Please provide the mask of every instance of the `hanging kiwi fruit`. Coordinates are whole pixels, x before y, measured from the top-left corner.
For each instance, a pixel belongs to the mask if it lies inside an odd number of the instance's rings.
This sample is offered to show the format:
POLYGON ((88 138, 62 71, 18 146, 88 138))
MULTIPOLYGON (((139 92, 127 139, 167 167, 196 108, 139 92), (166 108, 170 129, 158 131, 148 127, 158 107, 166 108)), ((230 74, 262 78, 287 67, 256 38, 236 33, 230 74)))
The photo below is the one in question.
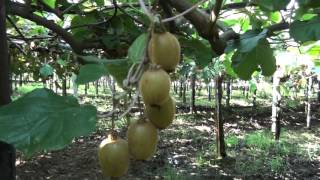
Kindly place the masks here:
POLYGON ((170 85, 171 84, 170 77, 164 70, 157 68, 152 68, 144 72, 139 82, 139 89, 145 104, 154 105, 160 105, 167 101, 169 97, 170 85))
POLYGON ((159 129, 164 129, 168 127, 172 122, 175 116, 176 109, 176 105, 175 101, 171 96, 165 103, 159 106, 145 105, 145 112, 147 117, 150 121, 153 124, 159 129))
POLYGON ((137 121, 132 123, 129 127, 127 132, 127 136, 129 148, 129 151, 133 158, 137 160, 147 160, 151 158, 154 154, 155 153, 158 141, 158 131, 155 126, 151 123, 147 121, 143 120, 139 120, 137 121))
POLYGON ((110 134, 107 138, 102 141, 98 149, 98 156, 99 162, 103 175, 109 177, 118 177, 122 176, 127 173, 129 165, 129 153, 128 142, 116 136, 117 135, 110 134))
POLYGON ((148 54, 151 61, 153 63, 161 66, 165 71, 170 72, 174 71, 174 70, 180 61, 181 48, 178 40, 174 35, 169 32, 167 32, 162 29, 163 30, 153 30, 151 34, 151 38, 148 44, 148 54))

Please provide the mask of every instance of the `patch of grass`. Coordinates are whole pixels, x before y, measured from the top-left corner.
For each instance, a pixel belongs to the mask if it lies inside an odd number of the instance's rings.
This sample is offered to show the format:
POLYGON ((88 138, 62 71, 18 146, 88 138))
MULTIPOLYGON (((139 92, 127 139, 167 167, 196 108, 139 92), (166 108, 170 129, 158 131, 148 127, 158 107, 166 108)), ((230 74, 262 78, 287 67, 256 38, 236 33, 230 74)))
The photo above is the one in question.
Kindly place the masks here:
POLYGON ((228 136, 225 140, 225 144, 226 142, 227 147, 234 147, 239 144, 239 140, 237 136, 233 135, 228 136))
POLYGON ((269 163, 270 163, 270 167, 272 171, 277 172, 281 171, 282 170, 283 170, 285 163, 284 159, 280 157, 276 157, 272 159, 271 159, 269 163))
POLYGON ((43 88, 43 84, 39 83, 32 83, 30 84, 26 84, 20 87, 17 87, 19 88, 15 91, 18 93, 22 95, 32 91, 37 88, 43 88))
POLYGON ((285 174, 288 169, 288 158, 297 157, 304 157, 304 159, 310 159, 314 158, 319 155, 320 149, 319 151, 320 146, 318 144, 318 147, 314 146, 308 149, 307 143, 315 139, 307 133, 293 132, 291 131, 283 130, 282 135, 280 140, 278 141, 273 140, 273 136, 271 132, 267 131, 256 131, 246 134, 243 139, 234 135, 230 135, 226 137, 227 154, 235 159, 234 168, 234 172, 239 175, 244 176, 252 176, 250 175, 277 173, 285 174))
POLYGON ((205 158, 203 153, 202 152, 203 150, 199 152, 196 154, 195 162, 196 162, 198 166, 205 166, 209 164, 210 164, 210 160, 208 160, 205 158))
POLYGON ((266 132, 267 131, 259 131, 249 134, 246 135, 244 140, 246 145, 248 145, 248 146, 260 149, 265 149, 265 150, 269 149, 271 145, 272 145, 274 141, 273 142, 272 136, 271 134, 266 132))
POLYGON ((15 100, 24 95, 38 88, 43 88, 43 84, 41 83, 32 83, 28 84, 24 84, 24 85, 19 87, 13 92, 12 99, 15 100))
POLYGON ((162 176, 164 180, 183 180, 186 178, 182 175, 180 175, 176 169, 168 165, 163 169, 162 173, 161 171, 161 176, 162 176))

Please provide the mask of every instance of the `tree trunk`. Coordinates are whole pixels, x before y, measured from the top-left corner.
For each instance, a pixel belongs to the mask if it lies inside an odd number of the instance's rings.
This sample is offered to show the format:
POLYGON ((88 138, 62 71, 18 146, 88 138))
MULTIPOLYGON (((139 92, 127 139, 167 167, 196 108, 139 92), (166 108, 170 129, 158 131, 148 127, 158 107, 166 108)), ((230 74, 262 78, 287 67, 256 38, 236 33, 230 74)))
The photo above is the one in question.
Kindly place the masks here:
POLYGON ((201 82, 198 83, 200 83, 198 87, 198 96, 200 97, 201 96, 201 92, 202 88, 201 82))
POLYGON ((98 79, 95 83, 95 93, 97 97, 99 93, 99 82, 98 79))
POLYGON ((78 97, 78 86, 76 82, 77 76, 75 73, 72 73, 71 80, 72 82, 73 96, 78 97))
POLYGON ((211 80, 208 84, 207 90, 208 88, 207 92, 208 90, 208 101, 211 101, 212 99, 212 83, 211 80))
POLYGON ((309 129, 311 128, 310 124, 311 126, 311 104, 312 88, 312 77, 311 75, 308 79, 307 95, 307 119, 306 118, 307 124, 307 128, 309 129))
POLYGON ((318 75, 318 94, 317 92, 318 96, 317 94, 318 97, 317 97, 319 104, 320 102, 320 75, 318 75))
POLYGON ((272 98, 273 96, 272 103, 272 118, 271 116, 272 123, 271 130, 274 134, 275 140, 279 140, 280 136, 280 114, 280 102, 281 98, 280 89, 280 81, 281 73, 279 69, 274 73, 273 80, 273 85, 272 98))
POLYGON ((216 146, 217 154, 218 158, 223 158, 227 156, 226 153, 225 149, 224 134, 224 130, 223 125, 224 123, 222 113, 221 107, 222 108, 221 102, 222 96, 222 88, 223 76, 217 76, 215 79, 215 91, 216 109, 216 146))
POLYGON ((85 85, 85 90, 84 88, 85 92, 85 96, 86 95, 88 94, 87 90, 88 92, 89 84, 87 82, 85 85))
POLYGON ((252 103, 253 104, 252 107, 252 112, 251 119, 254 119, 256 115, 257 106, 256 99, 257 94, 257 90, 256 88, 253 92, 253 96, 252 103))
POLYGON ((186 104, 186 95, 188 84, 188 77, 189 76, 185 75, 185 79, 183 80, 185 80, 183 84, 183 104, 186 104))
MULTIPOLYGON (((6 32, 6 27, 5 0, 0 0, 0 106, 2 106, 11 103, 11 92, 10 73, 9 56, 8 52, 8 48, 6 32)), ((4 142, 0 141, 0 180, 15 180, 15 148, 11 145, 4 142)))
POLYGON ((196 87, 195 89, 196 83, 196 74, 194 71, 191 76, 191 92, 190 107, 190 112, 193 113, 191 114, 196 113, 195 101, 196 87))
POLYGON ((231 81, 230 77, 227 81, 226 94, 226 107, 229 111, 230 106, 231 94, 231 81))
POLYGON ((63 76, 62 79, 62 92, 63 96, 67 96, 67 81, 65 76, 63 76))
POLYGON ((11 95, 10 70, 9 59, 8 48, 6 32, 6 21, 5 16, 6 18, 5 11, 5 0, 0 0, 0 106, 3 105, 7 104, 11 102, 11 95))
POLYGON ((22 72, 19 76, 19 86, 21 87, 23 84, 23 76, 22 72))
POLYGON ((182 97, 183 93, 183 82, 181 78, 180 82, 179 95, 180 99, 182 97))

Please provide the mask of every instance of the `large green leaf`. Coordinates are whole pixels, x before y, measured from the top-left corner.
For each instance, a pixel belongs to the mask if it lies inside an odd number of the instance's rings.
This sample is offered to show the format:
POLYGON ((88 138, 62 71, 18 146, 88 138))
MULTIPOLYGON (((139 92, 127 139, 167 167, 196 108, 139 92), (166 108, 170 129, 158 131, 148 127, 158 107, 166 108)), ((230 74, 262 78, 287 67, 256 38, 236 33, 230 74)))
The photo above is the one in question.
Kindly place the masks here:
POLYGON ((315 41, 320 39, 320 16, 317 16, 307 21, 301 21, 297 20, 293 22, 290 26, 290 32, 289 30, 291 37, 292 37, 298 42, 315 41))
POLYGON ((272 76, 276 70, 276 60, 272 50, 269 43, 266 39, 262 39, 264 40, 261 40, 254 53, 255 53, 259 64, 262 71, 262 75, 267 76, 272 76))
POLYGON ((55 150, 62 149, 72 141, 74 137, 87 135, 95 129, 96 123, 96 108, 89 105, 81 106, 74 97, 65 97, 57 95, 52 91, 47 89, 36 89, 8 105, 0 107, 0 139, 13 144, 27 156, 30 157, 36 152, 47 150, 55 150))
POLYGON ((88 65, 81 66, 79 73, 77 77, 76 82, 78 84, 85 84, 89 82, 91 82, 97 80, 108 73, 104 65, 100 64, 86 64, 88 65))
POLYGON ((245 80, 249 80, 254 72, 254 71, 258 70, 257 61, 257 60, 253 53, 242 53, 238 51, 236 51, 233 56, 232 59, 232 66, 235 72, 241 79, 245 80))
POLYGON ((145 34, 141 34, 133 43, 130 47, 128 51, 128 55, 130 60, 137 63, 141 61, 144 55, 145 49, 147 45, 147 34, 143 33, 145 34))
POLYGON ((269 11, 275 11, 285 9, 288 4, 289 4, 290 0, 254 0, 253 3, 258 5, 262 10, 269 11))
POLYGON ((249 52, 256 47, 260 40, 265 38, 267 35, 268 30, 266 29, 265 29, 261 31, 259 30, 250 30, 241 35, 240 36, 239 40, 236 40, 227 44, 227 49, 226 47, 225 53, 228 53, 235 49, 239 49, 237 50, 243 53, 248 52, 249 52))
POLYGON ((199 66, 202 68, 206 66, 211 62, 212 62, 213 55, 212 57, 212 51, 209 45, 205 44, 205 43, 198 39, 186 39, 183 38, 179 39, 179 43, 180 41, 182 48, 183 46, 183 53, 190 58, 194 59, 194 60, 198 66, 199 66))
POLYGON ((99 21, 96 17, 95 14, 91 13, 92 14, 88 14, 85 16, 76 16, 72 19, 71 24, 72 27, 78 27, 76 28, 72 28, 71 31, 73 33, 74 37, 80 40, 88 39, 92 37, 93 35, 93 31, 90 29, 89 29, 87 25, 89 24, 96 23, 99 21))
POLYGON ((121 87, 122 83, 124 79, 125 79, 130 68, 133 63, 133 62, 127 59, 109 59, 101 58, 94 56, 81 56, 77 55, 80 57, 86 62, 91 64, 91 66, 93 62, 96 65, 90 67, 90 70, 85 72, 90 73, 88 74, 93 73, 89 76, 95 77, 90 80, 91 81, 96 79, 94 78, 98 78, 107 73, 108 74, 112 75, 116 80, 121 87), (99 68, 96 70, 100 70, 97 72, 91 72, 94 71, 94 68, 99 68), (104 64, 104 70, 103 70, 101 65, 99 64, 104 64))
POLYGON ((119 59, 118 62, 113 63, 109 63, 105 64, 105 66, 110 75, 112 75, 116 80, 120 87, 121 86, 122 88, 123 81, 127 76, 129 70, 132 64, 132 62, 126 59, 119 59))
POLYGON ((273 54, 273 50, 271 49, 269 44, 267 40, 265 39, 261 39, 263 40, 260 40, 257 46, 249 52, 242 53, 239 50, 235 52, 232 58, 232 66, 235 72, 241 79, 248 80, 250 79, 252 74, 257 70, 261 69, 263 75, 268 76, 272 75, 275 72, 276 68, 276 62, 275 58, 273 54))

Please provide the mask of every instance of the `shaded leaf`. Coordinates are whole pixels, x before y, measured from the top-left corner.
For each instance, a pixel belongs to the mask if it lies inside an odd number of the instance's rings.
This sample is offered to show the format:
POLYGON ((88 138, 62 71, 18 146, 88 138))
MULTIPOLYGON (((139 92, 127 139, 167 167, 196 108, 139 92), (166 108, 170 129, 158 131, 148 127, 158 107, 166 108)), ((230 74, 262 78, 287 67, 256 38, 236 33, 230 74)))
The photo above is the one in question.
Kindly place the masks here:
POLYGON ((190 58, 194 59, 197 65, 203 68, 209 64, 212 60, 213 56, 212 55, 212 51, 209 45, 207 45, 203 42, 201 40, 195 39, 186 39, 182 38, 178 40, 180 41, 182 48, 183 46, 183 54, 184 54, 190 58))
POLYGON ((298 42, 315 41, 320 39, 320 16, 317 16, 307 21, 301 21, 297 20, 293 22, 290 26, 290 36, 292 37, 298 42))
POLYGON ((271 49, 269 44, 267 40, 266 39, 262 39, 257 46, 249 52, 242 53, 239 50, 235 52, 232 58, 232 66, 235 72, 240 78, 245 80, 249 80, 254 72, 260 68, 261 68, 262 72, 263 75, 268 76, 272 75, 275 72, 276 68, 276 60, 273 54, 273 50, 271 49))
POLYGON ((147 45, 147 34, 143 33, 145 34, 141 34, 133 43, 130 47, 128 51, 128 56, 131 61, 137 63, 141 61, 144 55, 145 49, 147 45))
POLYGON ((81 66, 79 73, 77 77, 76 82, 78 84, 83 84, 97 80, 108 73, 105 67, 101 64, 89 64, 81 66))

